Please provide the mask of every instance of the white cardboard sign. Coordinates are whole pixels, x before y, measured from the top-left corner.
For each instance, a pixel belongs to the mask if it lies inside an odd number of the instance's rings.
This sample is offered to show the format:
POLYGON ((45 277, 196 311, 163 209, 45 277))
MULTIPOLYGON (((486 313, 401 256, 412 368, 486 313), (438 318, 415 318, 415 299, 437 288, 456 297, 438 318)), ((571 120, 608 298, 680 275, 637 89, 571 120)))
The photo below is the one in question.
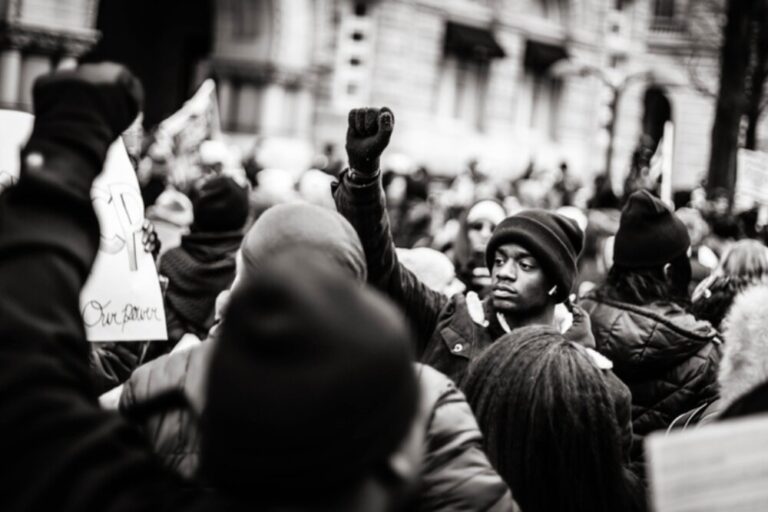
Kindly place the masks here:
MULTIPOLYGON (((80 306, 88 340, 96 342, 162 340, 167 339, 163 301, 153 257, 144 251, 142 243, 142 226, 144 219, 144 207, 135 173, 131 165, 122 139, 118 139, 109 149, 103 172, 95 179, 91 192, 91 196, 101 229, 100 247, 90 275, 81 293, 80 306)), ((34 119, 32 115, 20 112, 0 110, 0 179, 12 184, 19 178, 19 151, 30 135, 34 119)))
POLYGON ((703 426, 698 429, 672 433, 666 437, 663 433, 652 434, 646 441, 653 508, 654 512, 710 512, 763 511, 768 510, 768 416, 761 415, 743 419, 725 421, 703 426))

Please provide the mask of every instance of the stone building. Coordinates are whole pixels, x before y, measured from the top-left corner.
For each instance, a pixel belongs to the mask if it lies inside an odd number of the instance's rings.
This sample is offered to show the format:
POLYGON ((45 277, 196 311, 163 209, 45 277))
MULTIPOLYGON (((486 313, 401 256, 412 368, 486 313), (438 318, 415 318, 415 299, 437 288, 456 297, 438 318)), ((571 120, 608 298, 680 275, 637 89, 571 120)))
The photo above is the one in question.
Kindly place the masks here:
POLYGON ((98 33, 95 28, 98 0, 0 0, 0 108, 27 109, 31 107, 31 85, 37 77, 55 68, 74 67, 78 58, 91 49, 98 39, 98 33))
POLYGON ((514 176, 530 166, 553 170, 563 161, 587 180, 610 164, 615 183, 621 182, 641 133, 658 140, 667 119, 675 124, 673 188, 694 188, 706 169, 715 98, 701 91, 717 89, 717 45, 698 45, 688 29, 695 0, 216 0, 168 0, 160 4, 146 0, 113 0, 102 4, 97 23, 94 18, 95 0, 0 0, 0 12, 4 16, 1 101, 10 106, 28 106, 28 86, 34 75, 62 62, 67 65, 95 40, 94 23, 104 36, 91 57, 119 59, 136 70, 148 90, 147 117, 150 125, 172 112, 206 75, 217 79, 223 128, 246 148, 256 134, 275 142, 292 166, 309 160, 311 153, 329 142, 343 148, 347 111, 357 105, 388 105, 397 115, 397 131, 388 154, 403 154, 436 173, 457 174, 472 157, 492 172, 514 176), (40 34, 19 45, 15 27, 32 27, 40 34))

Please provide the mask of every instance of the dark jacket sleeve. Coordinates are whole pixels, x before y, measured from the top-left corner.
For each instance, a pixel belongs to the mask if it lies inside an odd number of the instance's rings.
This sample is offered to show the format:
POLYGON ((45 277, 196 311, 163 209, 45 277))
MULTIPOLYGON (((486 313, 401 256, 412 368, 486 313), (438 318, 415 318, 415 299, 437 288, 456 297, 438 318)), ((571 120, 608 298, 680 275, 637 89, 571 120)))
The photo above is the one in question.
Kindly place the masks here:
POLYGON ((366 257, 369 282, 388 296, 403 308, 417 335, 419 356, 421 355, 437 324, 439 313, 448 302, 448 298, 424 285, 418 278, 398 261, 385 204, 385 199, 379 177, 371 178, 353 179, 347 170, 340 175, 340 181, 334 185, 334 197, 338 211, 348 219, 360 237, 366 257))
POLYGON ((86 159, 66 147, 44 146, 44 163, 31 171, 23 169, 19 184, 0 195, 0 419, 0 509, 5 512, 46 510, 73 511, 97 510, 106 511, 179 510, 188 508, 181 502, 195 497, 181 492, 181 482, 163 470, 151 454, 146 440, 116 413, 100 410, 88 365, 88 347, 79 310, 79 295, 98 248, 99 230, 88 192, 92 181, 100 170, 91 159, 86 159))

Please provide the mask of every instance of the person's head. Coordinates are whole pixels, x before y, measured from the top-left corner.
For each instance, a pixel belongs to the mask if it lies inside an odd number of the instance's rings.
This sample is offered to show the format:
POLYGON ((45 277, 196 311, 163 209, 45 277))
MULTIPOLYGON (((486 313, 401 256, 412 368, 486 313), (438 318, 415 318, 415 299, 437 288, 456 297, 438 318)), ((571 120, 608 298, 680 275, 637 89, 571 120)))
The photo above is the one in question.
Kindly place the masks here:
POLYGON ((484 254, 488 243, 497 225, 501 223, 506 217, 506 212, 503 206, 497 201, 491 199, 478 201, 467 210, 466 219, 467 234, 470 250, 474 253, 484 254))
POLYGON ((697 209, 686 207, 678 209, 675 214, 684 224, 687 228, 692 247, 698 247, 709 234, 709 227, 701 213, 697 209))
POLYGON ((413 370, 410 333, 400 312, 383 297, 352 279, 315 250, 293 248, 262 268, 259 278, 242 284, 234 290, 211 358, 202 423, 200 476, 228 497, 267 506, 301 507, 310 506, 338 511, 357 501, 357 510, 388 510, 383 504, 400 498, 417 473, 421 442, 408 443, 417 409, 418 389, 413 370), (383 506, 360 505, 361 496, 373 495, 383 506))
POLYGON ((248 217, 249 209, 248 190, 229 177, 220 175, 212 177, 201 182, 190 191, 190 198, 192 203, 194 220, 190 230, 197 232, 221 232, 242 230, 248 217))
POLYGON ((307 251, 307 258, 311 257, 309 251, 313 250, 331 262, 352 278, 360 282, 366 282, 367 270, 365 255, 357 233, 349 222, 336 211, 306 203, 289 203, 274 206, 266 210, 251 227, 244 237, 238 257, 238 267, 235 282, 257 278, 263 273, 263 267, 290 250, 307 251))
POLYGON ((621 300, 639 304, 657 300, 687 300, 692 271, 689 259, 690 239, 686 226, 663 202, 645 190, 639 190, 630 196, 622 212, 614 244, 613 265, 609 272, 607 283, 611 293, 621 300))
POLYGON ((415 274, 417 278, 429 288, 450 297, 465 290, 464 284, 457 278, 454 265, 446 255, 434 249, 423 247, 409 249, 397 248, 397 256, 402 265, 415 274))
POLYGON ((486 249, 486 263, 492 277, 492 300, 496 310, 509 316, 522 318, 535 316, 559 303, 564 302, 569 295, 577 274, 576 262, 583 245, 583 233, 575 221, 557 214, 541 210, 526 210, 507 218, 496 227, 486 249))
POLYGON ((768 318, 765 313, 765 305, 768 301, 768 285, 763 284, 749 288, 737 295, 723 324, 724 349, 719 368, 718 382, 720 386, 720 396, 726 406, 754 387, 768 379, 768 318))
POLYGON ((725 275, 738 276, 750 279, 760 279, 768 275, 768 248, 759 241, 750 239, 744 239, 736 242, 726 249, 721 258, 717 268, 714 273, 725 275))
POLYGON ((471 363, 466 388, 467 398, 475 414, 484 437, 485 449, 491 462, 508 485, 522 510, 533 512, 567 511, 609 511, 630 510, 629 502, 633 489, 632 480, 624 467, 625 455, 613 397, 603 374, 586 349, 565 339, 552 327, 530 326, 518 329, 500 338, 471 363))
POLYGON ((741 240, 728 247, 721 258, 715 270, 697 286, 693 293, 691 311, 698 318, 710 321, 714 326, 718 326, 724 319, 732 305, 735 297, 752 285, 768 283, 768 249, 760 242, 753 240, 741 240))

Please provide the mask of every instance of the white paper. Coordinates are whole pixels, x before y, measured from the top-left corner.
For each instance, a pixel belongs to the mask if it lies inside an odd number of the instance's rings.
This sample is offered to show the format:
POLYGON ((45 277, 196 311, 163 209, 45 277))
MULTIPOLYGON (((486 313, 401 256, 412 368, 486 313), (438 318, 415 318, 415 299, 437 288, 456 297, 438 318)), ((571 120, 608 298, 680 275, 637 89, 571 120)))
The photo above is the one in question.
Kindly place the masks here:
MULTIPOLYGON (((103 172, 94 182, 91 195, 101 230, 100 247, 91 273, 81 293, 80 305, 88 341, 138 341, 167 339, 163 301, 153 257, 144 251, 142 241, 142 226, 144 219, 144 207, 135 173, 129 159, 122 139, 118 139, 109 149, 103 172)), ((7 182, 16 182, 19 174, 19 153, 31 133, 34 117, 27 113, 0 110, 0 175, 7 176, 7 182)))
POLYGON ((758 512, 768 511, 768 414, 749 418, 725 421, 700 427, 696 429, 672 433, 668 436, 662 433, 652 434, 645 442, 654 512, 758 512))

